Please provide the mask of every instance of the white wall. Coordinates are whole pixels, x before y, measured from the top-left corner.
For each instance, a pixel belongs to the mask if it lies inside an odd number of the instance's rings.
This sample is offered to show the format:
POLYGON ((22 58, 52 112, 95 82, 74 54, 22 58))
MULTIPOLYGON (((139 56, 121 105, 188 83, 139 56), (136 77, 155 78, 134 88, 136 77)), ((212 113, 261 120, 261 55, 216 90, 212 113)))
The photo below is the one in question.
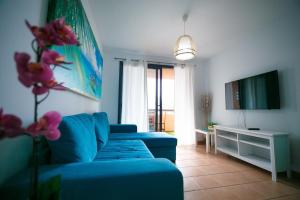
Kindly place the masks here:
MULTIPOLYGON (((208 87, 208 78, 207 80, 208 72, 208 68, 209 60, 199 60, 197 65, 194 70, 194 98, 195 112, 194 110, 195 116, 195 127, 196 129, 207 128, 207 124, 208 116, 203 110, 201 106, 201 98, 203 95, 207 95, 209 94, 208 87)), ((199 135, 196 135, 196 140, 199 141, 203 140, 206 138, 202 135, 197 134, 199 135)))
MULTIPOLYGON (((3 107, 5 112, 16 114, 22 118, 25 124, 31 123, 33 116, 33 97, 30 91, 22 86, 17 80, 16 68, 13 58, 14 51, 22 51, 31 52, 30 43, 33 38, 30 32, 25 26, 24 20, 27 19, 33 24, 44 24, 47 12, 47 0, 29 0, 25 1, 9 0, 0 0, 0 36, 0 85, 0 107, 3 107)), ((6 179, 20 170, 27 166, 31 151, 31 141, 28 137, 25 136, 13 139, 5 139, 0 141, 0 185, 6 179)), ((60 112, 64 115, 74 114, 84 112, 94 112, 99 110, 99 102, 97 102, 71 92, 51 92, 50 96, 41 106, 39 112, 40 115, 45 112, 51 110, 56 110, 60 112)), ((86 9, 87 2, 85 0, 83 4, 86 9)), ((88 14, 89 19, 92 16, 88 14)), ((94 31, 96 27, 92 27, 94 31)))
POLYGON ((208 68, 209 60, 201 60, 203 61, 198 61, 197 67, 195 67, 194 72, 194 93, 195 97, 194 101, 195 105, 195 127, 198 128, 203 128, 207 127, 206 120, 207 122, 207 117, 203 110, 201 106, 201 96, 203 95, 207 95, 209 94, 208 87, 208 78, 207 80, 208 72, 208 68))
POLYGON ((229 125, 239 125, 239 116, 242 111, 230 111, 225 109, 225 96, 224 83, 230 81, 257 74, 277 69, 279 71, 281 103, 282 108, 279 110, 263 110, 245 111, 247 127, 256 127, 273 130, 286 131, 291 133, 290 141, 291 143, 292 163, 295 170, 300 171, 300 104, 300 15, 299 8, 291 10, 288 15, 282 16, 272 23, 260 30, 247 36, 243 40, 236 43, 219 55, 212 58, 208 67, 209 75, 209 87, 213 97, 212 119, 220 124, 229 125), (298 10, 298 12, 293 11, 298 10))

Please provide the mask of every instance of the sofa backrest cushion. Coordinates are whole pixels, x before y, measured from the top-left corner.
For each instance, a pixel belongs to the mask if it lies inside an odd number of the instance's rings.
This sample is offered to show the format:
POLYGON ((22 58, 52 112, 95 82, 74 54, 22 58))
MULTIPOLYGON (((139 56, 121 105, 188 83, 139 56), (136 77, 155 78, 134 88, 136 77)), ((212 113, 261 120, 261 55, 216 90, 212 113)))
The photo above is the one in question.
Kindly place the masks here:
POLYGON ((54 141, 49 141, 49 145, 51 149, 51 156, 52 162, 57 163, 83 162, 88 162, 93 161, 97 153, 97 145, 95 131, 95 124, 93 116, 88 114, 79 114, 75 115, 63 117, 61 124, 59 125, 59 129, 61 132, 61 136, 58 140, 54 141))
POLYGON ((95 131, 97 140, 98 150, 99 150, 105 146, 108 140, 108 137, 110 132, 110 128, 108 118, 106 113, 104 112, 97 112, 99 113, 94 113, 93 115, 95 119, 95 131))

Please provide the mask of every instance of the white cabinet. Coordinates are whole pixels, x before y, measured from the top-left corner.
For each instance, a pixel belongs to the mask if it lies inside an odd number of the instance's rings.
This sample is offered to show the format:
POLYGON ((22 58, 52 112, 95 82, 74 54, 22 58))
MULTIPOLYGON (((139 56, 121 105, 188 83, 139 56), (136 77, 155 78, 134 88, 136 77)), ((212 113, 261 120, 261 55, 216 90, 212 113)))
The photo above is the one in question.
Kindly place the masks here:
POLYGON ((277 176, 277 172, 287 172, 288 177, 290 175, 289 142, 288 133, 280 132, 265 131, 255 130, 255 131, 230 127, 223 126, 215 126, 216 132, 215 143, 216 145, 215 152, 220 151, 224 153, 240 159, 247 162, 269 171, 272 172, 272 180, 276 182, 277 176))

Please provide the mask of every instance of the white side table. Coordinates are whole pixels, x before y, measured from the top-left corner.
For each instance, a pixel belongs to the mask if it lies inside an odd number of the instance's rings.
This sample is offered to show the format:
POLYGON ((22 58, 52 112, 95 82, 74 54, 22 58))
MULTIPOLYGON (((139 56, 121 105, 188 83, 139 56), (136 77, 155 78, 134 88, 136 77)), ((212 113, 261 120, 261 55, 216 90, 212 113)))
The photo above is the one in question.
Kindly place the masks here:
POLYGON ((214 131, 207 130, 203 129, 195 129, 196 135, 198 134, 202 134, 206 136, 206 151, 207 153, 211 151, 210 150, 211 140, 212 142, 215 141, 210 138, 215 136, 214 131))

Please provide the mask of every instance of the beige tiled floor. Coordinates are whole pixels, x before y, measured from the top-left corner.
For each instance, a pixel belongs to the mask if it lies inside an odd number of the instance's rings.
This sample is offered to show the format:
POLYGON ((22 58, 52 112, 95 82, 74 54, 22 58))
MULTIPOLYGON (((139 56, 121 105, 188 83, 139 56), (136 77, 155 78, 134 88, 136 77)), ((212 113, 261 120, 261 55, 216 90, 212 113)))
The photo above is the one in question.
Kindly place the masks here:
POLYGON ((181 171, 184 177, 184 182, 185 200, 197 200, 208 199, 217 200, 219 199, 224 200, 228 199, 233 200, 239 199, 246 200, 266 199, 287 200, 300 200, 300 190, 285 181, 272 182, 270 173, 246 163, 222 154, 205 153, 205 149, 204 145, 198 145, 197 147, 191 146, 182 146, 177 148, 177 159, 176 164, 181 171))

